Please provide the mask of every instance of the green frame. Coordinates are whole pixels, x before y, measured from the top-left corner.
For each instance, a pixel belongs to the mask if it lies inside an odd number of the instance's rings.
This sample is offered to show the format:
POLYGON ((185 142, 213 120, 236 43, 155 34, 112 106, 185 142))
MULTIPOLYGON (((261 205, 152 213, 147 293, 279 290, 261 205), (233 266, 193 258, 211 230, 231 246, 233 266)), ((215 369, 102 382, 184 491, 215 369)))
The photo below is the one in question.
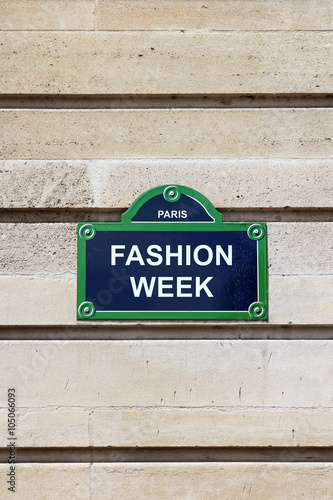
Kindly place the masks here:
POLYGON ((187 187, 178 185, 165 185, 151 189, 139 196, 122 216, 120 222, 78 223, 78 254, 77 289, 77 320, 135 320, 140 319, 171 320, 268 320, 267 267, 267 229, 265 223, 224 223, 222 214, 218 212, 207 198, 197 191, 187 187), (242 231, 248 233, 249 238, 257 241, 258 271, 258 301, 250 305, 249 311, 96 311, 94 305, 86 300, 86 241, 92 239, 98 231, 118 231, 148 232, 160 231, 201 231, 242 231), (184 194, 190 196, 200 203, 214 220, 214 222, 131 222, 133 218, 141 207, 149 200, 162 193, 167 201, 178 201, 169 197, 170 192, 175 193, 184 194))

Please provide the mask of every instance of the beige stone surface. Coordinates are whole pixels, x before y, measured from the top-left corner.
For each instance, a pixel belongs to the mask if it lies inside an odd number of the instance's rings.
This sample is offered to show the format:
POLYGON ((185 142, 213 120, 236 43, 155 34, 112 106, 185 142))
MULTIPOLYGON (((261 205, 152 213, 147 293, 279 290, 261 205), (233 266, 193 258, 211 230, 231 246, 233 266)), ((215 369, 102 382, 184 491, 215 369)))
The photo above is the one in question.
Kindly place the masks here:
POLYGON ((249 31, 245 32, 186 33, 150 32, 63 32, 59 33, 21 32, 0 32, 0 57, 3 62, 0 77, 0 91, 4 94, 95 94, 229 94, 302 93, 323 94, 332 92, 332 50, 333 34, 329 31, 293 32, 249 31))
MULTIPOLYGON (((46 278, 62 277, 67 273, 74 278, 76 274, 77 260, 77 223, 2 223, 0 227, 0 275, 23 275, 30 276, 34 275, 46 278)), ((269 276, 302 275, 333 275, 333 249, 332 245, 333 235, 333 223, 329 222, 283 223, 276 222, 267 224, 268 258, 268 270, 269 276)))
POLYGON ((0 182, 4 187, 0 201, 0 208, 117 208, 125 209, 143 192, 159 185, 168 184, 179 184, 189 186, 201 192, 218 208, 228 209, 271 208, 323 208, 332 206, 333 174, 333 161, 329 159, 210 159, 148 159, 133 159, 95 160, 6 160, 0 161, 0 182))
MULTIPOLYGON (((79 324, 83 327, 87 322, 76 320, 76 279, 73 273, 61 276, 23 276, 0 276, 0 297, 3 306, 2 325, 6 326, 35 325, 59 325, 70 326, 79 324)), ((269 302, 268 311, 268 325, 331 325, 333 321, 333 312, 332 308, 333 296, 333 275, 308 275, 304 276, 290 275, 285 276, 277 275, 269 275, 268 292, 269 302)), ((90 322, 95 327, 108 324, 120 325, 129 324, 139 326, 143 324, 153 324, 158 328, 160 324, 172 324, 179 325, 178 321, 139 321, 114 320, 116 321, 90 322)), ((186 324, 224 324, 216 319, 215 321, 187 321, 186 324)), ((251 322, 228 322, 228 325, 249 325, 251 322)))
POLYGON ((267 230, 268 260, 268 272, 270 276, 275 275, 285 276, 288 275, 333 275, 333 223, 294 223, 291 222, 287 223, 267 223, 267 230))
POLYGON ((195 158, 202 157, 241 158, 325 158, 333 156, 332 138, 333 110, 328 108, 306 109, 242 109, 106 110, 1 110, 0 115, 0 136, 2 140, 1 159, 98 159, 138 157, 195 158))
POLYGON ((0 0, 0 30, 94 30, 95 19, 94 14, 95 2, 93 0, 0 0))
POLYGON ((108 446, 129 447, 133 446, 150 447, 162 447, 166 446, 185 447, 197 446, 210 447, 222 447, 297 446, 333 446, 333 416, 331 410, 303 410, 289 409, 281 410, 277 408, 270 410, 265 408, 232 410, 211 408, 145 409, 134 409, 94 410, 92 417, 92 441, 94 446, 108 446))
MULTIPOLYGON (((332 409, 319 408, 315 409, 275 408, 245 408, 207 407, 167 408, 156 404, 156 408, 113 408, 100 410, 94 407, 85 409, 77 407, 59 409, 55 407, 19 409, 17 413, 17 426, 16 430, 19 446, 23 448, 110 447, 229 447, 264 447, 271 446, 282 447, 315 446, 330 447, 333 443, 333 426, 332 409)), ((6 447, 8 443, 7 420, 7 410, 0 410, 1 447, 6 447)), ((18 386, 18 401, 21 399, 20 386, 18 386)))
POLYGON ((76 207, 81 208, 95 206, 94 197, 98 196, 90 179, 89 170, 89 163, 82 161, 26 161, 19 160, 15 161, 4 161, 0 162, 0 175, 1 185, 7 187, 2 190, 0 202, 1 208, 58 208, 76 207))
POLYGON ((219 30, 319 30, 332 29, 333 23, 333 10, 331 0, 324 0, 320 2, 316 0, 309 0, 289 2, 282 0, 207 0, 203 2, 196 0, 99 0, 97 4, 97 29, 104 30, 188 30, 194 29, 219 30))
MULTIPOLYGON (((332 373, 333 346, 331 341, 283 340, 209 340, 88 341, 0 341, 0 354, 1 378, 3 387, 16 387, 18 392, 17 406, 30 408, 59 407, 93 407, 97 409, 157 407, 187 408, 218 407, 233 409, 278 408, 282 409, 295 408, 333 408, 332 395, 333 386, 332 373)), ((4 409, 7 405, 7 394, 4 390, 0 395, 0 406, 4 409)))
POLYGON ((77 224, 58 223, 54 224, 42 223, 39 224, 29 223, 7 224, 0 224, 0 275, 7 275, 11 274, 22 275, 31 275, 35 274, 45 279, 50 278, 63 277, 67 273, 71 274, 71 279, 75 278, 77 265, 77 224))
POLYGON ((313 464, 301 463, 218 463, 188 463, 184 464, 170 463, 144 464, 94 464, 93 469, 93 499, 99 499, 102 495, 109 500, 115 500, 122 498, 129 500, 135 500, 139 498, 150 500, 169 500, 170 498, 180 500, 232 500, 250 498, 257 500, 320 500, 331 500, 333 493, 333 469, 330 463, 317 463, 313 464))
POLYGON ((76 281, 75 276, 71 275, 59 277, 45 275, 44 277, 26 276, 0 276, 0 298, 3 309, 1 319, 1 325, 70 325, 76 323, 76 281))
POLYGON ((13 499, 18 500, 90 500, 89 483, 89 464, 73 464, 65 463, 51 464, 35 463, 23 464, 16 464, 15 476, 16 474, 16 487, 15 492, 8 491, 5 478, 9 470, 9 464, 0 464, 0 474, 2 479, 0 482, 0 495, 2 500, 9 500, 13 499))
MULTIPOLYGON (((269 321, 273 324, 277 321, 286 324, 326 324, 331 325, 333 322, 333 275, 329 276, 301 276, 297 278, 294 276, 271 276, 269 280, 269 321)), ((328 244, 324 239, 323 244, 324 248, 328 244)))
MULTIPOLYGON (((89 411, 76 409, 69 411, 55 408, 51 408, 47 410, 22 409, 18 408, 16 412, 16 429, 17 445, 25 448, 36 447, 89 447, 89 411)), ((7 411, 2 410, 0 413, 0 428, 1 432, 0 443, 0 447, 6 447, 8 443, 7 418, 7 411)), ((17 387, 17 405, 20 402, 20 383, 17 387)))

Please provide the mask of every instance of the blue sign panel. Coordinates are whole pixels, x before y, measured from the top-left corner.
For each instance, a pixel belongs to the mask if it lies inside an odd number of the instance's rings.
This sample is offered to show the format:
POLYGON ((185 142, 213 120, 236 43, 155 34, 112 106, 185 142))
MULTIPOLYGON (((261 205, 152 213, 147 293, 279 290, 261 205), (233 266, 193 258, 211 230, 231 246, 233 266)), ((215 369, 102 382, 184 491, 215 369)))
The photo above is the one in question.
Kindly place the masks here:
POLYGON ((123 216, 122 223, 79 224, 78 319, 85 319, 267 319, 266 233, 265 224, 222 223, 222 217, 201 194, 182 186, 162 186, 142 195, 123 216))

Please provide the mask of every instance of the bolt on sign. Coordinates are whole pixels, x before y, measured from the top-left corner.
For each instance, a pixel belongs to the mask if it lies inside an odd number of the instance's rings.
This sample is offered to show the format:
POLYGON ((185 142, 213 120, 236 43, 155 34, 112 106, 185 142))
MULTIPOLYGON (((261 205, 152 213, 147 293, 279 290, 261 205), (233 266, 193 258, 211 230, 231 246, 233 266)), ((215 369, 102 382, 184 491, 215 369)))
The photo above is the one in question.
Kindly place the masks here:
POLYGON ((115 223, 80 223, 78 227, 78 320, 131 319, 176 319, 267 320, 267 286, 266 223, 223 223, 222 216, 202 194, 190 188, 177 185, 154 187, 140 196, 122 216, 122 221, 115 223))

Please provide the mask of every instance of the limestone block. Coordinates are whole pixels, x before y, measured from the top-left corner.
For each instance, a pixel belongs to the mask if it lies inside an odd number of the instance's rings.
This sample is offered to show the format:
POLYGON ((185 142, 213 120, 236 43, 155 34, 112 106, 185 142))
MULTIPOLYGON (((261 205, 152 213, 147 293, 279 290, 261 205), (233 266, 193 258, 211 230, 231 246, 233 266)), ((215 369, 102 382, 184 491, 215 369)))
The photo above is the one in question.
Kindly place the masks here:
POLYGON ((269 208, 318 208, 331 207, 332 203, 333 175, 332 160, 326 159, 220 159, 195 159, 191 160, 171 159, 148 159, 130 159, 98 160, 7 160, 0 161, 0 182, 4 188, 0 202, 0 208, 106 208, 127 209, 137 196, 148 189, 164 184, 179 184, 189 186, 203 193, 217 208, 228 209, 269 208))
MULTIPOLYGON (((181 408, 168 408, 161 406, 156 408, 107 409, 56 409, 51 406, 48 410, 36 408, 18 409, 16 419, 18 445, 23 448, 33 448, 100 447, 247 447, 270 446, 285 447, 332 446, 333 425, 332 409, 259 408, 255 409, 248 408, 230 409, 221 407, 181 408), (88 420, 91 412, 90 437, 88 433, 88 420)), ((8 443, 7 436, 7 411, 3 409, 0 413, 1 446, 6 447, 8 443)), ((18 387, 18 400, 20 400, 20 387, 18 387)))
POLYGON ((301 498, 308 500, 331 500, 333 491, 333 469, 330 463, 280 463, 189 463, 185 464, 173 463, 144 463, 142 464, 94 464, 93 469, 93 500, 98 499, 104 494, 110 500, 122 498, 125 492, 126 500, 135 500, 140 497, 149 500, 168 500, 172 498, 176 500, 211 500, 251 498, 258 500, 297 500, 301 498))
POLYGON ((268 223, 267 228, 268 235, 267 239, 268 243, 268 261, 269 275, 278 275, 282 276, 289 275, 329 275, 333 274, 333 223, 268 223))
POLYGON ((331 69, 333 35, 330 31, 288 32, 281 31, 211 32, 124 32, 0 32, 0 57, 3 62, 0 77, 0 91, 4 94, 63 94, 88 95, 113 94, 119 95, 140 94, 249 94, 300 93, 323 94, 332 92, 331 69))
POLYGON ((331 1, 325 0, 319 3, 315 0, 298 1, 289 3, 282 0, 254 0, 250 1, 234 0, 207 0, 203 2, 196 0, 112 0, 99 0, 97 4, 97 28, 101 30, 224 30, 317 30, 333 29, 333 11, 331 1))
POLYGON ((273 158, 326 158, 332 156, 332 130, 333 110, 328 108, 294 109, 231 109, 115 110, 4 110, 0 111, 0 135, 3 139, 1 159, 94 159, 155 157, 176 158, 256 158, 260 157, 273 158))
POLYGON ((102 446, 129 447, 133 446, 150 447, 189 447, 193 446, 212 447, 229 447, 306 446, 332 446, 333 442, 332 410, 317 410, 275 409, 269 410, 265 408, 232 410, 211 408, 185 408, 171 409, 164 408, 156 409, 144 408, 134 409, 95 410, 92 415, 92 444, 97 447, 102 446))
POLYGON ((76 274, 77 252, 77 224, 60 223, 54 224, 42 223, 40 224, 12 223, 0 225, 0 274, 35 275, 45 280, 48 278, 65 277, 66 273, 70 273, 72 280, 76 274))
POLYGON ((18 161, 4 161, 0 162, 0 177, 2 186, 6 186, 2 193, 0 204, 1 208, 58 208, 77 207, 81 208, 95 206, 94 196, 97 196, 90 181, 89 171, 88 163, 83 161, 18 161))
MULTIPOLYGON (((26 408, 63 407, 96 407, 121 408, 142 407, 189 408, 233 409, 276 408, 284 409, 311 408, 333 409, 332 397, 333 383, 331 374, 333 350, 332 341, 254 340, 211 340, 93 341, 0 341, 0 360, 2 387, 16 387, 18 391, 17 406, 26 408)), ((0 395, 0 407, 7 408, 7 394, 4 390, 0 395)))
POLYGON ((0 30, 94 30, 94 0, 0 0, 0 30))
POLYGON ((61 325, 74 324, 76 320, 76 281, 73 275, 57 277, 44 275, 43 277, 27 276, 0 276, 0 297, 3 309, 1 319, 1 325, 61 325))
MULTIPOLYGON (((70 411, 65 411, 53 408, 48 410, 40 410, 36 411, 17 408, 16 415, 16 426, 17 446, 26 448, 51 447, 89 447, 89 435, 88 431, 89 421, 89 412, 77 409, 70 411)), ((0 447, 6 447, 8 442, 7 419, 7 410, 0 412, 0 428, 1 432, 0 447)), ((17 388, 17 399, 18 405, 20 400, 20 383, 17 388)))
POLYGON ((333 324, 333 275, 328 276, 300 276, 296 278, 295 276, 271 276, 269 280, 269 320, 273 325, 277 320, 283 324, 306 324, 307 320, 312 324, 333 324))
POLYGON ((0 482, 0 495, 2 500, 10 500, 14 498, 17 500, 62 500, 66 499, 77 500, 90 500, 89 483, 89 464, 78 464, 60 463, 56 464, 32 463, 20 463, 15 465, 16 484, 15 493, 6 489, 11 486, 6 483, 6 475, 9 471, 9 464, 0 464, 0 471, 2 480, 0 482))

